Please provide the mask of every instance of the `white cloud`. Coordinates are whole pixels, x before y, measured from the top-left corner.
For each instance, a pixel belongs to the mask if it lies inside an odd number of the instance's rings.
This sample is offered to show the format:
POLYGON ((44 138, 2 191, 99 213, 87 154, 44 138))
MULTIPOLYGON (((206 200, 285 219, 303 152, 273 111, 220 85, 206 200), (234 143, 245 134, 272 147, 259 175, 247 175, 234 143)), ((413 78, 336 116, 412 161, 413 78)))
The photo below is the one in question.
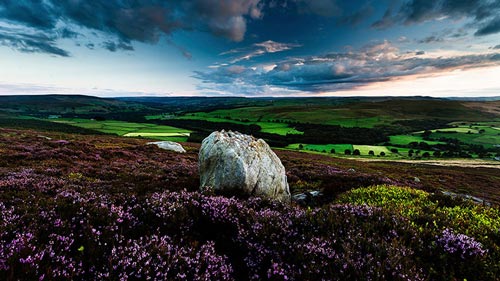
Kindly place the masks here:
POLYGON ((255 57, 265 55, 263 54, 281 52, 293 49, 294 48, 300 47, 303 45, 291 43, 283 43, 277 42, 270 40, 258 43, 256 43, 248 47, 234 49, 224 52, 220 54, 221 56, 238 54, 232 58, 228 61, 233 64, 245 60, 249 60, 255 57))

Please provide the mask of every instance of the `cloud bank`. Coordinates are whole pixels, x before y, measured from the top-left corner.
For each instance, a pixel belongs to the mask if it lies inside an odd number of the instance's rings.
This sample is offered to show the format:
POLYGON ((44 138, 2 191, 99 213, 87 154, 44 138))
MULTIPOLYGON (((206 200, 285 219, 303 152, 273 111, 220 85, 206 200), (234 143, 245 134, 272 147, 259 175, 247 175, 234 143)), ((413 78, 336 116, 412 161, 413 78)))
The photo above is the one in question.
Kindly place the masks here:
POLYGON ((354 52, 338 53, 331 53, 326 55, 295 58, 277 62, 270 67, 266 65, 257 65, 251 66, 233 65, 223 66, 211 71, 204 72, 196 71, 194 77, 200 79, 203 83, 200 89, 205 90, 210 89, 216 91, 232 94, 259 95, 269 92, 265 89, 274 88, 313 93, 354 89, 360 86, 372 83, 392 80, 414 75, 426 75, 430 76, 455 69, 466 69, 497 65, 500 65, 500 52, 443 56, 441 53, 437 56, 421 51, 409 52, 402 52, 388 41, 376 44, 370 44, 354 52))

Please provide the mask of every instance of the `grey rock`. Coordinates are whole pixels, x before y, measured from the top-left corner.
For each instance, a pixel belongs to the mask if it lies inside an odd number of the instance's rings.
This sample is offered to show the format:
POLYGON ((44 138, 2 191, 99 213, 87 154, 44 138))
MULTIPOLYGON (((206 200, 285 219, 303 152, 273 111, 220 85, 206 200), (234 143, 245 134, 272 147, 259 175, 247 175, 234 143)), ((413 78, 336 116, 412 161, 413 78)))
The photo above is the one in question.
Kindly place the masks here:
POLYGON ((414 177, 414 182, 418 183, 422 181, 417 177, 414 177))
POLYGON ((168 141, 159 141, 157 142, 150 142, 146 144, 149 145, 155 145, 162 149, 181 153, 185 153, 186 151, 179 143, 168 141))
POLYGON ((322 195, 322 192, 320 191, 310 191, 309 194, 313 197, 317 197, 322 195))
POLYGON ((487 206, 491 206, 491 203, 481 198, 473 196, 466 194, 455 193, 447 191, 442 191, 442 194, 455 198, 460 198, 468 200, 470 200, 475 203, 478 204, 486 205, 487 206))
POLYGON ((300 194, 296 194, 292 196, 292 200, 297 201, 303 201, 307 199, 307 195, 304 193, 298 193, 300 194))
POLYGON ((244 194, 254 196, 258 196, 285 202, 289 202, 291 198, 286 176, 285 169, 280 160, 265 141, 261 139, 255 139, 254 137, 236 132, 225 132, 224 130, 220 132, 214 132, 204 139, 199 154, 200 186, 200 190, 213 189, 218 192, 233 194, 244 194))
POLYGON ((292 200, 299 204, 300 205, 306 206, 315 205, 319 202, 318 200, 323 194, 322 192, 317 190, 318 191, 311 191, 303 193, 296 194, 292 196, 292 200))

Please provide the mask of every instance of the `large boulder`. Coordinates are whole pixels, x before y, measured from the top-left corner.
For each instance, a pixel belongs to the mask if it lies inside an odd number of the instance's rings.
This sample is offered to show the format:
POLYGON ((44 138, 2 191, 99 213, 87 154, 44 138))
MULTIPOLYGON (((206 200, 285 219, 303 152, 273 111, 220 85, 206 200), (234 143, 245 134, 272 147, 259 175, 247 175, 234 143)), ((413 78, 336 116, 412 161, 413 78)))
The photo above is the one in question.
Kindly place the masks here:
POLYGON ((214 132, 204 139, 199 153, 200 189, 212 188, 217 192, 228 194, 244 194, 253 196, 257 196, 289 202, 291 198, 286 176, 285 169, 280 160, 265 141, 261 139, 255 139, 254 137, 236 132, 225 132, 224 130, 220 132, 214 132))
POLYGON ((170 141, 160 141, 156 142, 150 142, 146 144, 149 145, 155 145, 162 149, 175 152, 184 153, 186 152, 184 148, 178 143, 170 141))

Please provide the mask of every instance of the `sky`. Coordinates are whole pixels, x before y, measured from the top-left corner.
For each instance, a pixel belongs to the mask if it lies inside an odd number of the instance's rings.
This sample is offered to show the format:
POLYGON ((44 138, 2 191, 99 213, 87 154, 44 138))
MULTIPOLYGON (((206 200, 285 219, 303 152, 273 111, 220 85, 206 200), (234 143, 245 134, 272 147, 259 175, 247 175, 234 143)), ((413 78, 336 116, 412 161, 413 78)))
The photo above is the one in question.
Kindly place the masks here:
POLYGON ((475 97, 500 96, 500 0, 216 0, 167 1, 163 0, 0 0, 0 95, 19 94, 83 94, 107 97, 126 96, 395 96, 475 97))

